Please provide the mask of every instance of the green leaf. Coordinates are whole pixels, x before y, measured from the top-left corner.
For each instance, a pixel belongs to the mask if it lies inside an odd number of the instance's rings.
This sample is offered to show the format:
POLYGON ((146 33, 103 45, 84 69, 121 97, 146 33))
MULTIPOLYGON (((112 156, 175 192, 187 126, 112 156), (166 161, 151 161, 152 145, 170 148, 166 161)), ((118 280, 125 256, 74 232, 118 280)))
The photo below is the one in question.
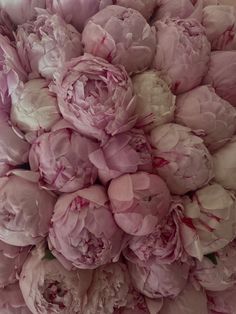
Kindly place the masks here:
POLYGON ((47 250, 46 248, 44 258, 43 259, 51 260, 55 259, 55 257, 48 248, 47 250))
POLYGON ((213 253, 211 253, 204 256, 209 259, 214 265, 217 265, 217 259, 215 254, 213 253))

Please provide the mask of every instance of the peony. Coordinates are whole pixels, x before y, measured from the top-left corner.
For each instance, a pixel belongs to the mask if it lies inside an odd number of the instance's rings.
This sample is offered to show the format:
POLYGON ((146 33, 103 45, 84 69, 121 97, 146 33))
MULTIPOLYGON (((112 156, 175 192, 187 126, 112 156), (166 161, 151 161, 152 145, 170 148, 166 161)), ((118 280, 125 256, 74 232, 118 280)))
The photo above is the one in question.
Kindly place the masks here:
POLYGON ((201 138, 192 134, 189 128, 172 123, 157 127, 151 131, 151 143, 154 149, 153 153, 154 155, 154 166, 159 174, 167 183, 170 190, 173 194, 184 194, 190 191, 195 190, 207 184, 213 178, 213 172, 212 170, 213 166, 211 157, 201 138))
POLYGON ((168 18, 156 22, 155 25, 157 32, 157 49, 153 64, 154 68, 160 71, 170 79, 172 91, 176 94, 182 93, 192 89, 201 83, 203 76, 207 73, 210 53, 210 44, 207 39, 204 28, 201 25, 196 19, 173 19, 168 18))
POLYGON ((51 80, 58 67, 62 67, 66 61, 81 55, 82 51, 81 42, 81 37, 77 30, 72 25, 68 24, 58 15, 51 15, 45 10, 38 10, 38 14, 36 20, 33 21, 29 21, 18 27, 16 37, 16 43, 18 52, 21 60, 31 77, 37 77, 39 74, 47 79, 51 80))
POLYGON ((152 260, 152 262, 147 265, 142 266, 128 262, 128 266, 132 282, 137 290, 146 296, 154 299, 164 297, 168 297, 175 298, 184 288, 187 282, 189 271, 189 266, 187 263, 175 262, 171 264, 167 265, 159 264, 158 258, 152 260))
POLYGON ((130 132, 119 134, 109 138, 109 140, 101 147, 97 150, 90 153, 89 158, 91 162, 95 165, 98 170, 98 174, 100 179, 104 184, 113 179, 123 174, 128 173, 134 173, 138 170, 152 171, 152 165, 151 148, 147 139, 147 138, 142 130, 132 129, 130 132))
POLYGON ((134 174, 126 174, 117 178, 112 180, 108 189, 108 194, 111 204, 111 208, 114 215, 114 218, 119 227, 127 233, 133 235, 142 236, 147 235, 153 232, 156 226, 164 217, 168 213, 170 202, 170 194, 167 186, 163 180, 159 176, 143 172, 138 172, 134 174))
POLYGON ((5 243, 17 246, 25 246, 37 243, 47 236, 50 221, 55 201, 54 196, 39 188, 36 182, 34 174, 28 171, 22 171, 18 170, 0 179, 0 239, 5 243))
POLYGON ((211 86, 200 86, 177 97, 175 116, 175 120, 176 122, 192 129, 196 135, 199 135, 204 141, 209 150, 213 151, 218 149, 226 143, 232 137, 236 130, 236 109, 226 101, 219 97, 211 86))
POLYGON ((168 17, 178 17, 182 19, 187 18, 193 14, 194 10, 194 6, 191 0, 179 0, 178 2, 171 0, 157 0, 157 9, 154 18, 155 21, 168 17))
POLYGON ((135 106, 135 99, 133 96, 132 83, 129 77, 122 67, 112 65, 102 59, 94 57, 86 53, 83 57, 77 58, 66 64, 64 68, 60 70, 56 77, 56 84, 53 88, 57 93, 60 110, 64 118, 74 125, 82 134, 104 141, 108 135, 114 135, 128 130, 132 128, 137 120, 134 114, 135 106))
POLYGON ((217 292, 207 291, 208 303, 208 308, 213 312, 209 312, 209 313, 218 314, 235 314, 236 302, 235 293, 236 295, 236 285, 224 291, 217 292))
POLYGON ((183 235, 183 243, 188 254, 201 260, 205 254, 208 254, 216 251, 222 248, 232 241, 236 234, 236 221, 235 208, 236 210, 235 196, 216 183, 211 184, 193 193, 189 196, 184 196, 183 201, 185 211, 184 213, 186 218, 189 219, 189 227, 194 232, 192 237, 187 233, 183 235))
POLYGON ((19 287, 18 283, 14 283, 16 284, 9 285, 3 289, 0 289, 0 310, 1 314, 31 314, 31 312, 26 305, 19 287))
POLYGON ((114 263, 103 266, 95 270, 92 283, 88 291, 87 303, 85 305, 83 313, 90 314, 113 314, 115 309, 126 305, 130 284, 130 280, 127 268, 123 263, 117 262, 119 263, 114 263))
POLYGON ((222 98, 229 102, 236 107, 236 89, 234 88, 236 83, 236 51, 218 51, 210 53, 211 55, 208 73, 206 75, 203 81, 204 84, 208 84, 212 85, 218 95, 222 98))
POLYGON ((136 110, 138 117, 137 125, 143 128, 148 131, 153 128, 159 125, 172 121, 174 117, 175 103, 175 96, 172 94, 168 85, 161 77, 160 73, 154 70, 150 70, 144 72, 140 74, 135 75, 132 80, 133 81, 134 91, 137 99, 136 110))
POLYGON ((153 232, 146 236, 140 236, 130 237, 127 248, 123 252, 124 257, 133 263, 143 265, 148 265, 154 259, 158 260, 158 264, 170 264, 176 261, 181 260, 186 263, 186 256, 183 245, 182 240, 181 227, 183 216, 183 207, 180 200, 177 198, 172 201, 169 212, 164 218, 160 225, 159 224, 153 232))
POLYGON ((0 288, 2 288, 17 281, 19 275, 21 271, 22 266, 26 259, 30 249, 30 247, 26 247, 24 248, 20 247, 12 246, 1 241, 0 242, 0 261, 1 259, 0 268, 0 288))
POLYGON ((108 200, 103 187, 95 185, 88 188, 69 194, 62 195, 58 200, 55 206, 54 214, 52 218, 52 224, 49 235, 49 244, 52 249, 52 253, 57 257, 66 268, 70 269, 76 267, 84 269, 93 269, 110 262, 114 262, 118 260, 122 247, 123 232, 116 226, 108 205, 108 200))
POLYGON ((83 305, 87 298, 86 294, 92 280, 92 272, 89 270, 78 270, 69 272, 55 259, 53 259, 49 252, 46 251, 42 245, 34 250, 33 250, 23 267, 19 283, 24 298, 27 305, 33 314, 46 314, 50 313, 73 314, 80 314, 84 313, 82 309, 83 305))
POLYGON ((164 304, 159 314, 194 314, 199 313, 204 314, 208 314, 207 303, 207 298, 205 292, 201 290, 198 291, 189 283, 177 298, 172 300, 167 298, 164 300, 164 304), (198 312, 195 311, 197 310, 198 312))
POLYGON ((228 5, 210 5, 205 7, 203 11, 203 18, 202 23, 206 30, 207 38, 211 42, 212 50, 236 50, 236 26, 235 22, 236 18, 236 7, 228 5))
POLYGON ((236 149, 236 137, 234 136, 229 143, 228 143, 214 154, 213 157, 214 164, 215 180, 225 188, 227 189, 231 189, 236 191, 236 161, 235 157, 236 149))
POLYGON ((20 84, 11 96, 12 101, 11 114, 11 121, 20 129, 25 132, 33 132, 46 131, 50 130, 53 125, 60 119, 60 115, 57 103, 56 97, 53 93, 49 91, 47 81, 43 79, 33 79, 24 84, 20 84))
POLYGON ((114 3, 117 5, 125 7, 134 9, 138 11, 148 20, 152 15, 156 6, 156 0, 115 0, 115 1, 113 0, 113 4, 114 3))
POLYGON ((143 71, 149 67, 154 57, 156 41, 154 28, 150 27, 143 16, 137 11, 130 8, 126 8, 119 6, 109 6, 99 12, 90 19, 84 29, 82 36, 82 40, 85 52, 90 53, 95 56, 101 57, 113 64, 123 64, 129 74, 143 71))
POLYGON ((84 137, 69 127, 67 126, 48 133, 46 133, 37 138, 35 142, 32 144, 29 156, 29 161, 31 170, 40 172, 40 184, 47 189, 62 192, 72 192, 94 183, 97 177, 97 170, 88 159, 89 154, 96 150, 98 148, 98 144, 84 137))

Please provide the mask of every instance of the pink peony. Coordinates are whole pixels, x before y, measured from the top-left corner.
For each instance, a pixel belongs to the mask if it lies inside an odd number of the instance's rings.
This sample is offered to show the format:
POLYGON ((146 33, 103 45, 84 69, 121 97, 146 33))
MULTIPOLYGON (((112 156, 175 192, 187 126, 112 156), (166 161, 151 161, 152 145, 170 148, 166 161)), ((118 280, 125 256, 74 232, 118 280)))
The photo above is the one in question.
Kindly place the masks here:
POLYGON ((128 266, 131 277, 133 283, 135 288, 140 292, 146 296, 154 299, 164 297, 168 297, 175 298, 184 288, 187 282, 189 271, 189 266, 187 263, 175 262, 171 264, 167 265, 159 264, 158 258, 152 260, 152 262, 147 265, 142 266, 128 262, 128 266))
POLYGON ((236 207, 235 196, 218 184, 213 183, 183 198, 183 202, 185 210, 186 224, 185 229, 182 229, 183 233, 182 236, 185 249, 188 253, 188 254, 201 260, 205 254, 208 254, 216 251, 226 246, 229 242, 233 240, 236 234, 236 213, 235 211, 236 207), (186 229, 188 226, 190 230, 186 229))
POLYGON ((172 93, 167 83, 161 78, 161 74, 158 72, 153 70, 149 70, 144 72, 140 74, 135 75, 132 80, 135 94, 137 99, 136 103, 136 111, 138 118, 137 125, 142 128, 148 131, 159 125, 172 121, 174 117, 175 103, 175 97, 172 93))
POLYGON ((97 170, 88 159, 89 154, 96 150, 98 148, 98 144, 84 137, 69 127, 63 127, 49 133, 46 133, 37 138, 37 140, 32 144, 29 157, 30 168, 34 171, 39 171, 40 175, 40 185, 48 189, 63 192, 72 192, 90 185, 94 183, 97 177, 97 170))
POLYGON ((212 85, 218 95, 222 98, 229 102, 236 107, 236 91, 235 87, 236 81, 236 51, 217 51, 211 53, 210 63, 208 72, 205 77, 203 83, 212 85))
POLYGON ((26 305, 19 287, 18 283, 14 283, 16 284, 9 285, 3 289, 0 289, 0 310, 1 314, 32 314, 31 312, 26 305))
POLYGON ((147 138, 142 130, 132 129, 130 132, 119 134, 110 138, 104 145, 94 152, 90 153, 89 158, 92 163, 97 167, 100 180, 105 184, 112 179, 116 178, 123 174, 128 173, 133 173, 138 170, 151 171, 152 167, 151 148, 148 142, 147 138))
POLYGON ((167 186, 163 180, 159 176, 143 172, 138 172, 134 174, 126 174, 117 178, 112 180, 108 189, 108 194, 111 204, 112 211, 114 215, 114 218, 119 227, 127 233, 132 235, 143 236, 152 233, 156 227, 168 212, 170 203, 170 194, 167 186))
POLYGON ((226 101, 219 97, 211 86, 200 86, 177 97, 175 116, 175 120, 176 122, 192 129, 195 134, 201 137, 208 148, 212 151, 219 149, 222 146, 232 137, 236 130, 236 109, 226 101))
POLYGON ((132 82, 123 67, 111 65, 103 59, 94 57, 86 53, 83 57, 77 58, 66 64, 64 68, 60 70, 56 77, 56 85, 51 88, 57 92, 59 106, 63 117, 71 123, 83 134, 104 141, 108 135, 114 135, 128 130, 132 128, 137 120, 134 114, 135 106, 135 99, 133 96, 132 82))
POLYGON ((2 288, 17 281, 19 275, 21 271, 22 266, 26 259, 30 249, 30 247, 26 247, 24 248, 20 247, 12 246, 1 241, 0 242, 0 261, 1 259, 0 268, 0 288, 2 288))
POLYGON ((87 299, 86 294, 92 280, 92 272, 89 270, 78 270, 69 272, 55 259, 53 259, 49 252, 45 251, 44 247, 40 246, 33 251, 25 263, 22 270, 19 283, 24 298, 27 305, 33 314, 46 314, 50 313, 73 314, 83 314, 83 304, 87 299))
POLYGON ((128 243, 127 248, 122 252, 126 259, 136 264, 144 265, 148 265, 154 259, 158 260, 158 264, 170 264, 178 260, 186 261, 186 256, 183 245, 182 240, 181 229, 180 227, 182 223, 183 215, 183 207, 179 199, 177 198, 172 201, 172 203, 169 212, 163 220, 160 225, 156 227, 155 231, 146 236, 141 236, 131 237, 128 243))
POLYGON ((236 297, 235 299, 236 291, 236 285, 224 291, 216 292, 207 291, 208 303, 208 308, 213 312, 208 312, 214 314, 235 314, 236 304, 236 297))
POLYGON ((154 149, 153 153, 154 155, 154 166, 159 174, 167 183, 170 190, 173 194, 184 194, 190 191, 195 190, 207 184, 213 178, 213 165, 211 156, 203 143, 202 139, 192 134, 189 128, 174 123, 170 123, 158 127, 152 130, 151 135, 151 143, 154 149))
POLYGON ((208 69, 208 65, 210 54, 210 44, 207 39, 204 28, 201 25, 196 19, 170 19, 168 18, 161 21, 157 21, 155 25, 157 32, 157 49, 153 64, 154 68, 160 71, 170 78, 172 90, 176 95, 190 90, 200 84, 204 75, 205 75, 208 69))
POLYGON ((144 17, 137 11, 132 9, 119 6, 108 6, 90 19, 84 29, 82 36, 82 40, 85 52, 91 53, 95 56, 101 57, 114 64, 123 64, 129 74, 143 71, 149 67, 154 57, 156 41, 154 28, 150 27, 144 17))
POLYGON ((134 9, 138 11, 148 20, 152 15, 156 6, 156 0, 113 0, 113 2, 114 4, 128 8, 130 8, 134 9))
POLYGON ((6 243, 17 246, 25 246, 38 243, 48 234, 49 226, 50 221, 55 201, 55 197, 38 187, 34 174, 29 171, 22 171, 18 170, 7 176, 0 179, 0 239, 6 243))
POLYGON ((156 0, 157 6, 156 12, 154 18, 155 21, 168 17, 177 17, 182 19, 187 18, 194 12, 194 6, 191 0, 180 0, 176 1, 170 0, 156 0))
POLYGON ((47 79, 51 80, 58 67, 64 66, 64 63, 72 58, 80 56, 82 52, 81 39, 81 35, 72 25, 68 24, 58 15, 51 15, 45 10, 38 10, 38 12, 36 20, 28 21, 24 24, 18 27, 16 37, 16 43, 18 52, 22 62, 30 75, 30 77, 38 77, 39 74, 47 79))
POLYGON ((103 187, 95 185, 88 188, 69 194, 62 195, 57 201, 52 219, 52 225, 49 236, 49 244, 52 249, 53 254, 59 259, 66 268, 70 269, 76 267, 84 269, 92 269, 110 262, 114 262, 118 260, 122 247, 123 232, 116 225, 108 205, 108 200, 103 187))

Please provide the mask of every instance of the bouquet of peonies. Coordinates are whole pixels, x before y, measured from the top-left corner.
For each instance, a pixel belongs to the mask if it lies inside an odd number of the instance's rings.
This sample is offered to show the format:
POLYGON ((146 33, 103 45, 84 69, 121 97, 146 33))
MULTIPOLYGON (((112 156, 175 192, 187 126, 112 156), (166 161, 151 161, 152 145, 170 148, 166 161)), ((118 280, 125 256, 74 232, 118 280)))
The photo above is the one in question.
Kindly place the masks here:
POLYGON ((236 0, 0 0, 0 314, 236 314, 236 0))

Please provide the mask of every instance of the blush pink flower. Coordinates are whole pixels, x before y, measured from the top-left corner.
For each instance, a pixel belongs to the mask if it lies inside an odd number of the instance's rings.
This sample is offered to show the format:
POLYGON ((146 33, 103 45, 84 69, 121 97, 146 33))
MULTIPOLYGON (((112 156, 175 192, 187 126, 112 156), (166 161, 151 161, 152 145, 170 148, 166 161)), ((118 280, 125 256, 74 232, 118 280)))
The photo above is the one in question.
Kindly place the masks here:
POLYGON ((236 109, 231 104, 219 97, 211 86, 200 86, 192 90, 177 97, 175 116, 175 121, 180 124, 191 128, 194 133, 202 138, 204 142, 211 152, 218 149, 231 139, 236 130, 236 109))
POLYGON ((157 5, 157 8, 155 13, 154 20, 155 21, 168 17, 178 17, 182 19, 187 18, 194 12, 194 6, 191 0, 179 0, 178 2, 170 0, 158 0, 156 1, 157 5))
POLYGON ((138 11, 148 20, 152 15, 156 6, 156 0, 114 0, 113 1, 114 4, 128 8, 130 8, 134 9, 138 11))
POLYGON ((100 179, 104 184, 113 179, 123 174, 128 173, 134 173, 138 170, 151 171, 152 167, 151 147, 146 136, 142 130, 136 129, 132 129, 130 132, 119 134, 112 137, 101 147, 97 150, 89 154, 89 159, 98 170, 98 174, 100 179))
POLYGON ((163 180, 159 176, 143 172, 138 172, 134 174, 126 174, 117 178, 112 180, 108 189, 108 194, 111 204, 111 208, 114 215, 114 218, 119 227, 127 233, 133 235, 142 236, 147 235, 153 232, 155 228, 168 213, 170 202, 170 194, 167 186, 163 180))
POLYGON ((166 75, 170 79, 172 91, 175 94, 179 94, 190 90, 200 84, 205 74, 207 73, 210 54, 210 44, 207 39, 204 28, 202 26, 196 19, 182 19, 174 18, 172 19, 168 18, 156 22, 155 25, 157 32, 156 36, 157 38, 157 46, 156 53, 153 64, 154 68, 166 75))
POLYGON ((56 76, 56 85, 51 88, 56 91, 58 98, 58 102, 61 113, 66 120, 73 124, 76 129, 83 134, 104 141, 108 135, 114 135, 128 130, 132 128, 136 121, 136 117, 134 113, 135 107, 135 100, 133 93, 132 82, 123 67, 111 65, 106 61, 100 58, 93 57, 92 55, 86 54, 83 56, 75 59, 66 64, 59 72, 56 76))
POLYGON ((52 249, 52 252, 66 268, 70 269, 75 267, 85 269, 93 269, 110 262, 114 262, 118 260, 122 247, 123 237, 123 233, 115 223, 111 211, 108 206, 108 200, 104 188, 97 185, 72 193, 60 196, 56 204, 52 220, 52 224, 49 235, 49 244, 52 249))
POLYGON ((35 178, 34 174, 29 171, 22 171, 18 170, 11 173, 11 174, 0 179, 0 239, 7 244, 18 246, 25 246, 35 244, 41 241, 48 234, 50 221, 55 203, 55 198, 54 196, 39 188, 37 181, 37 177, 35 178))
POLYGON ((184 194, 190 191, 195 190, 207 184, 213 178, 213 164, 211 156, 200 137, 194 135, 189 128, 174 123, 170 123, 158 127, 152 130, 151 135, 151 143, 154 149, 153 153, 154 157, 154 166, 158 174, 166 181, 170 191, 174 194, 184 194))
POLYGON ((143 71, 149 67, 153 59, 155 52, 156 41, 154 28, 150 27, 144 17, 137 11, 130 8, 126 8, 116 5, 109 6, 99 12, 90 19, 86 25, 82 34, 82 40, 85 52, 90 53, 95 56, 103 58, 113 64, 122 64, 126 69, 129 74, 143 71))
POLYGON ((217 292, 207 291, 208 303, 208 308, 213 312, 209 312, 209 313, 216 314, 235 314, 236 302, 235 293, 236 295, 236 285, 234 285, 234 286, 224 291, 217 292))

